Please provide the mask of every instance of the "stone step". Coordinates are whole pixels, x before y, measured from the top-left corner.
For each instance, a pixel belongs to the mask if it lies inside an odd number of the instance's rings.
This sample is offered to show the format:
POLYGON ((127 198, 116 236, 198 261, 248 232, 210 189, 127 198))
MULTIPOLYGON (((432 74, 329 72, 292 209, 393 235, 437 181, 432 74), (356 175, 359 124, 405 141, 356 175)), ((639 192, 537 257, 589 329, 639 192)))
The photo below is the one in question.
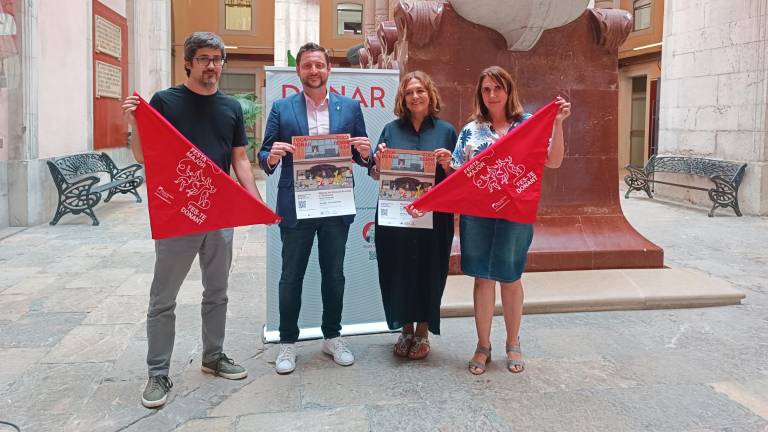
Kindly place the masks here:
MULTIPOLYGON (((628 269, 538 272, 525 273, 522 278, 525 291, 524 314, 600 311, 707 307, 740 304, 745 294, 726 281, 697 271, 683 268, 663 268, 659 269, 628 269)), ((441 306, 441 316, 446 317, 473 316, 473 277, 462 276, 449 276, 441 306)), ((495 315, 501 315, 501 300, 497 284, 495 315)))

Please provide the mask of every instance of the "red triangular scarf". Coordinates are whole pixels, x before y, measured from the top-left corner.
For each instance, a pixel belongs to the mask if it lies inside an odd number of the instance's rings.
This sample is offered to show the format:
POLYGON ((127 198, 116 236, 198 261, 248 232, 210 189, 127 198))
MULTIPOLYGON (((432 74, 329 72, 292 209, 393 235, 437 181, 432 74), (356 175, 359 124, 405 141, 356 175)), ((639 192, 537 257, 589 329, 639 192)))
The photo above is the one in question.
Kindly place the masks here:
POLYGON ((161 239, 231 227, 258 224, 272 224, 280 221, 280 217, 248 192, 193 145, 153 108, 141 98, 135 116, 140 134, 145 166, 150 222, 153 239, 161 239))
POLYGON ((466 163, 458 170, 411 204, 413 208, 423 211, 437 211, 492 218, 499 218, 521 223, 535 223, 540 195, 542 174, 557 108, 556 102, 551 102, 499 140, 466 163))

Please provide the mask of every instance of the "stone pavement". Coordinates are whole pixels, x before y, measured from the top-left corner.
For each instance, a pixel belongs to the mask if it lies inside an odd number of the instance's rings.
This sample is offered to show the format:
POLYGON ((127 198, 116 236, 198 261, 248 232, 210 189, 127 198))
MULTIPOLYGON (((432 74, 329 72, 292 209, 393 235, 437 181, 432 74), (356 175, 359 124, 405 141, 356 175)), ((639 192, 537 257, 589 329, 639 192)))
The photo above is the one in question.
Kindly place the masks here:
POLYGON ((527 315, 523 320, 522 344, 528 363, 525 373, 514 376, 503 369, 503 321, 497 316, 493 329, 494 359, 485 375, 476 377, 467 372, 466 363, 476 345, 472 318, 444 319, 442 336, 432 337, 433 352, 426 361, 409 362, 391 356, 392 334, 349 338, 358 362, 347 369, 335 365, 320 352, 319 341, 300 343, 297 372, 279 377, 273 371, 274 347, 263 347, 259 335, 264 318, 265 228, 256 227, 236 229, 236 256, 232 268, 226 352, 249 368, 250 376, 241 382, 219 379, 200 373, 200 270, 194 267, 181 291, 177 309, 177 336, 172 367, 173 391, 165 408, 151 411, 140 406, 139 396, 145 382, 145 317, 154 255, 147 225, 146 206, 132 203, 130 198, 119 197, 97 209, 102 226, 92 227, 86 217, 65 216, 58 226, 0 231, 0 291, 0 420, 14 422, 24 431, 308 431, 319 430, 362 431, 703 431, 768 432, 768 218, 735 217, 724 211, 709 219, 705 211, 642 198, 621 199, 629 219, 639 231, 664 248, 667 263, 721 277, 748 294, 742 305, 696 309, 527 315))

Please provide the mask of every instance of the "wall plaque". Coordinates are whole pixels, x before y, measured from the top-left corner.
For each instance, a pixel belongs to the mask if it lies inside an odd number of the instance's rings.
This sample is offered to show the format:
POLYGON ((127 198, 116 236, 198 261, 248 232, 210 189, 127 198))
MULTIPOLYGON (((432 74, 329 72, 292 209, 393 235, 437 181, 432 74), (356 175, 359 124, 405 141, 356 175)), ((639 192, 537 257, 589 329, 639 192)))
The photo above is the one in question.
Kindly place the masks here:
POLYGON ((121 28, 104 18, 96 14, 95 19, 95 51, 98 53, 102 53, 110 55, 120 60, 122 47, 121 28))
POLYGON ((96 97, 106 97, 118 99, 121 99, 122 95, 122 72, 120 67, 114 66, 100 61, 96 61, 96 97))

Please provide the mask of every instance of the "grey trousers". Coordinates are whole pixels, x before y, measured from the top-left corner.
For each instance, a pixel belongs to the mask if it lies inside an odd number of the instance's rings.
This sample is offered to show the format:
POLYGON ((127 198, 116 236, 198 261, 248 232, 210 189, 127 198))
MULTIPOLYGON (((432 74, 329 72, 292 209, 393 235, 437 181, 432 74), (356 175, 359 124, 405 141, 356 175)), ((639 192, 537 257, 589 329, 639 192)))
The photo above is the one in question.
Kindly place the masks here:
POLYGON ((176 299, 180 288, 198 253, 202 276, 203 293, 201 306, 203 353, 203 362, 216 360, 222 351, 225 334, 228 278, 232 260, 233 238, 233 229, 229 228, 204 233, 159 240, 155 240, 156 260, 147 316, 147 330, 148 346, 147 363, 149 376, 168 375, 175 336, 175 315, 176 299))

